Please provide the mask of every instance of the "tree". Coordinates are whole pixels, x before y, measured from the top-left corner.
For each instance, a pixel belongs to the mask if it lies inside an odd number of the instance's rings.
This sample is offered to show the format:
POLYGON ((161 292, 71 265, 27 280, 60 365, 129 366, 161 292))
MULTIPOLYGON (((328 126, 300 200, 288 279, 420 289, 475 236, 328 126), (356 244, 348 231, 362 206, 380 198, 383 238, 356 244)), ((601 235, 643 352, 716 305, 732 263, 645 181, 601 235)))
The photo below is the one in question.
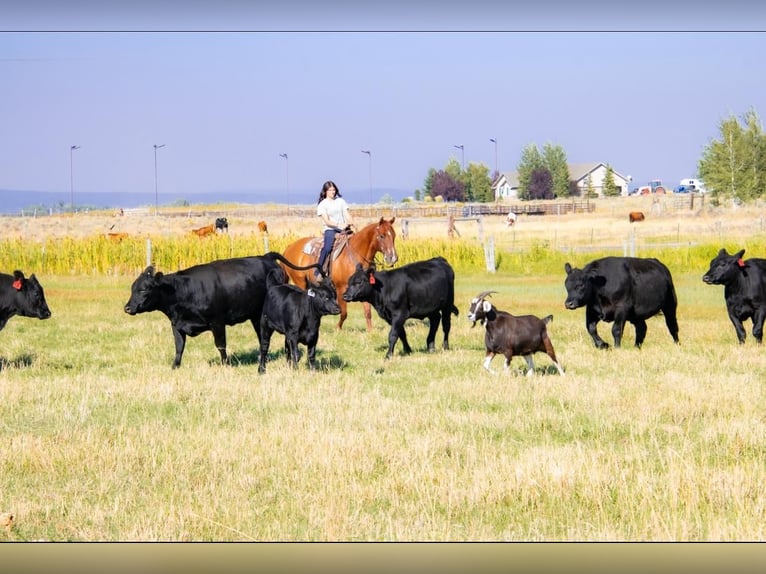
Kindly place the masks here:
POLYGON ((619 187, 616 185, 614 177, 614 171, 612 167, 607 164, 606 174, 603 180, 602 187, 604 196, 611 197, 619 196, 620 192, 619 187))
POLYGON ((711 140, 703 151, 702 157, 698 163, 699 178, 705 181, 706 186, 715 197, 727 197, 744 201, 763 196, 766 171, 766 141, 760 120, 752 108, 742 116, 742 122, 733 115, 721 121, 719 125, 720 140, 711 140))
POLYGON ((546 143, 543 147, 543 155, 542 153, 543 162, 552 176, 552 189, 555 197, 566 197, 570 195, 569 183, 570 179, 566 154, 561 146, 546 143))
POLYGON ((423 197, 427 197, 432 196, 432 191, 433 181, 436 171, 434 168, 429 168, 427 176, 424 181, 423 192, 423 197))
POLYGON ((528 190, 529 199, 554 199, 553 186, 553 178, 551 173, 547 167, 540 167, 535 169, 534 169, 530 175, 530 182, 528 190))
POLYGON ((536 144, 528 144, 522 151, 521 159, 517 169, 519 181, 519 189, 518 194, 520 199, 530 199, 529 190, 532 172, 537 169, 543 167, 544 163, 536 144))
POLYGON ((469 163, 468 169, 463 173, 467 181, 467 195, 470 190, 470 200, 480 202, 490 202, 494 201, 494 196, 491 187, 492 183, 489 176, 489 167, 481 163, 469 163))
POLYGON ((445 201, 465 201, 465 187, 462 181, 455 178, 444 170, 439 170, 434 174, 431 195, 434 199, 440 197, 445 201))

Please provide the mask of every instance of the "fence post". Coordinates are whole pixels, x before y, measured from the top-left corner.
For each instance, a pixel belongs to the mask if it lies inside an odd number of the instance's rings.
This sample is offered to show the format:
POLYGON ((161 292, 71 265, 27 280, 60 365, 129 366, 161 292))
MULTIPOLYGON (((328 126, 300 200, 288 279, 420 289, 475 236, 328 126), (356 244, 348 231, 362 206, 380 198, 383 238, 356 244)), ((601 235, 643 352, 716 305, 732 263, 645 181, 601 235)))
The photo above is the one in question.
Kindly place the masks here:
POLYGON ((484 246, 485 257, 486 267, 487 271, 494 273, 496 270, 495 260, 494 237, 490 236, 487 242, 484 246))
POLYGON ((151 265, 152 261, 152 248, 151 239, 147 237, 146 244, 146 265, 147 267, 151 265))

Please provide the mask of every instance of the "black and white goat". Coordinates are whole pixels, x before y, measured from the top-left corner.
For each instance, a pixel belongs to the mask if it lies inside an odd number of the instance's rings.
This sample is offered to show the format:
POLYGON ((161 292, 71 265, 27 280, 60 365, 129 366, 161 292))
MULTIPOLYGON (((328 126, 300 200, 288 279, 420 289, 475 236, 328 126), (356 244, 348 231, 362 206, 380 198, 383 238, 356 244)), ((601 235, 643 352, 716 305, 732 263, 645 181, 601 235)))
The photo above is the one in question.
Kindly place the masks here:
POLYGON ((544 352, 551 358, 560 375, 565 374, 556 356, 552 343, 548 335, 546 326, 554 316, 549 315, 542 319, 532 315, 515 316, 498 309, 485 299, 494 291, 484 291, 471 300, 467 316, 474 326, 478 320, 485 328, 485 337, 486 355, 482 366, 491 373, 490 362, 497 353, 505 356, 505 370, 509 368, 512 357, 518 355, 523 356, 528 366, 527 376, 534 375, 533 353, 544 352))

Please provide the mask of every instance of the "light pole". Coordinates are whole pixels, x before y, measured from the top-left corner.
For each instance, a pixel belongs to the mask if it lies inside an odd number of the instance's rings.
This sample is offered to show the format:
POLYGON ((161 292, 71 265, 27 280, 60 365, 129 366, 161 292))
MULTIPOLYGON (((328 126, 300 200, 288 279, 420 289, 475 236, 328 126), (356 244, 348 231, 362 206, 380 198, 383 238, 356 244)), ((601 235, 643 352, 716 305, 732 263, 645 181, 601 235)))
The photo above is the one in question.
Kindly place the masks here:
POLYGON ((464 145, 462 144, 460 145, 456 145, 452 146, 454 147, 461 150, 462 166, 463 171, 465 170, 464 155, 464 145))
POLYGON ((371 154, 371 150, 361 150, 361 153, 368 155, 368 161, 369 183, 369 199, 371 205, 373 203, 372 186, 372 171, 371 154))
POLYGON ((165 144, 153 144, 154 152, 154 165, 155 187, 155 217, 158 213, 158 195, 157 172, 157 150, 160 148, 165 147, 165 144))
POLYGON ((285 159, 286 181, 286 199, 288 207, 290 203, 289 198, 289 162, 287 153, 280 153, 279 156, 285 159))
POLYGON ((71 145, 70 148, 70 208, 74 214, 75 209, 74 207, 73 176, 73 151, 82 147, 77 145, 71 145))
POLYGON ((498 158, 497 143, 497 139, 495 138, 489 138, 489 141, 493 143, 494 144, 495 160, 495 174, 499 176, 498 167, 498 158))

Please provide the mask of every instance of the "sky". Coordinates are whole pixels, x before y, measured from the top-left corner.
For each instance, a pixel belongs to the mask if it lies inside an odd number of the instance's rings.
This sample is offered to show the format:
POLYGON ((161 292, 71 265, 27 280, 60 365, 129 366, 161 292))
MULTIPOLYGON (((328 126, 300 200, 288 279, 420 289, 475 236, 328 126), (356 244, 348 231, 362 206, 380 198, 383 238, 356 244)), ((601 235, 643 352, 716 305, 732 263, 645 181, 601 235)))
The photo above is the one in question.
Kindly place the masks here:
POLYGON ((725 13, 690 2, 633 4, 538 2, 533 7, 501 6, 478 0, 468 7, 447 2, 264 2, 46 2, 9 2, 0 31, 0 190, 155 193, 184 197, 199 193, 252 193, 261 202, 314 202, 324 180, 334 180, 349 203, 376 201, 386 192, 398 200, 421 188, 430 168, 441 169, 452 159, 515 172, 525 145, 561 145, 570 163, 605 162, 638 186, 659 178, 671 189, 683 178, 694 177, 704 147, 719 134, 720 120, 754 109, 762 116, 766 107, 766 75, 764 71, 766 8, 733 0, 725 13))

